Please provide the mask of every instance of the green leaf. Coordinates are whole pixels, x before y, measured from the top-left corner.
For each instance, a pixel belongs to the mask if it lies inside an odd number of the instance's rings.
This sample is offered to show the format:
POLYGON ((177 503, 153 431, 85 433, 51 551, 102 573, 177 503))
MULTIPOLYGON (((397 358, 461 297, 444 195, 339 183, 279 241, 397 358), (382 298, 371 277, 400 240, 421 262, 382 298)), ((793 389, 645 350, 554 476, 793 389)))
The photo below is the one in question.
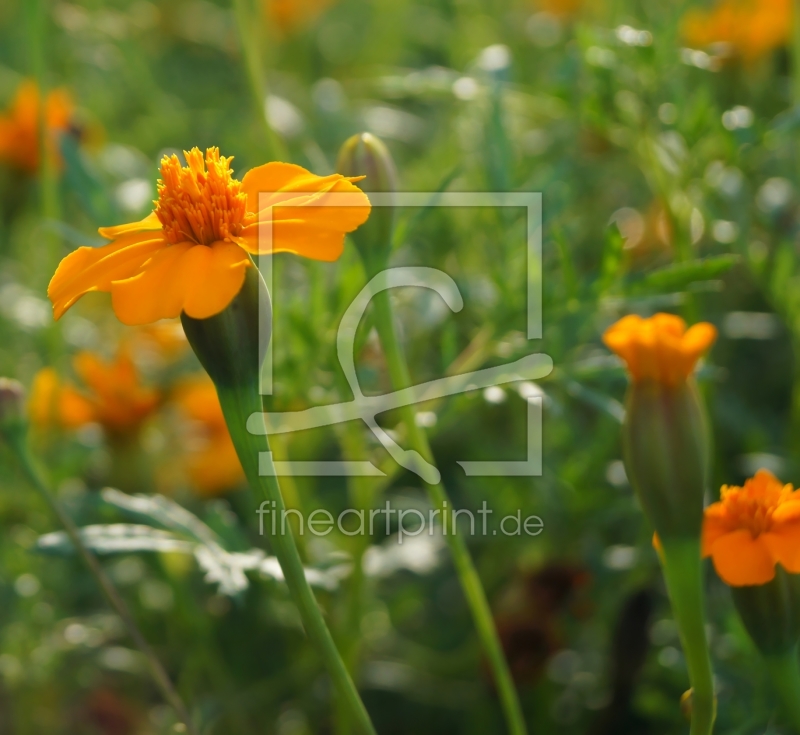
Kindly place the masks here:
POLYGON ((649 293, 658 292, 662 293, 682 290, 694 282, 710 280, 719 277, 740 261, 740 256, 733 254, 723 255, 679 263, 655 270, 630 283, 628 289, 629 294, 649 293))

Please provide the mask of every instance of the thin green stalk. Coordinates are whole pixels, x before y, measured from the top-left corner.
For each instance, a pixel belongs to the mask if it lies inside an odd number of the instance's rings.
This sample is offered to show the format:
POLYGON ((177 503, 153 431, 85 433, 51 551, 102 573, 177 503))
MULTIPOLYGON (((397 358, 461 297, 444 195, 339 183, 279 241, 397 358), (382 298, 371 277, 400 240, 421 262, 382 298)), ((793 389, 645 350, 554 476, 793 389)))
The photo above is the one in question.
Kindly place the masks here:
POLYGON ((792 25, 792 44, 791 48, 792 62, 792 81, 793 103, 796 105, 800 104, 800 0, 794 0, 793 4, 792 25))
POLYGON ((348 708, 350 716, 362 735, 377 735, 374 727, 324 619, 322 612, 306 578, 301 558, 290 525, 280 523, 284 517, 285 505, 274 469, 267 435, 254 435, 248 432, 246 426, 249 417, 262 411, 261 401, 256 384, 240 385, 233 387, 218 387, 219 398, 231 436, 251 487, 264 500, 270 503, 270 511, 278 517, 278 532, 270 535, 270 541, 284 574, 288 588, 298 608, 307 634, 322 656, 336 691, 341 699, 340 705, 348 708), (265 469, 269 474, 260 474, 265 469), (266 457, 266 468, 264 460, 259 457, 266 457))
POLYGON ((262 59, 258 33, 259 21, 249 0, 232 0, 250 91, 256 114, 262 125, 268 157, 272 160, 286 160, 287 156, 285 145, 269 122, 266 105, 268 100, 268 86, 262 59))
POLYGON ((72 544, 87 566, 112 607, 123 622, 131 638, 147 659, 154 681, 165 699, 172 707, 190 735, 198 735, 192 722, 188 711, 180 695, 175 688, 153 649, 139 629, 134 618, 127 605, 105 572, 95 556, 83 543, 78 528, 56 500, 28 448, 25 427, 20 426, 6 432, 6 437, 28 479, 45 500, 64 528, 72 544))
MULTIPOLYGON (((39 95, 38 137, 39 155, 39 180, 41 215, 45 223, 50 224, 60 219, 61 212, 58 185, 58 174, 56 168, 56 161, 51 148, 52 143, 46 120, 46 103, 48 91, 45 50, 45 37, 47 16, 47 0, 30 0, 25 4, 26 12, 26 33, 31 73, 37 83, 39 95)), ((54 267, 46 268, 46 272, 51 272, 60 259, 61 240, 55 232, 48 231, 43 238, 47 247, 46 262, 54 267)))
MULTIPOLYGON (((501 644, 487 598, 464 538, 454 532, 445 535, 462 588, 464 592, 499 693, 509 732, 513 735, 525 735, 527 731, 521 706, 501 644)), ((393 390, 403 390, 411 385, 408 365, 396 331, 392 307, 388 290, 382 290, 375 294, 373 301, 376 317, 376 327, 385 353, 393 390)), ((428 462, 433 464, 433 456, 425 431, 416 424, 413 406, 407 405, 400 410, 408 435, 410 446, 428 462)), ((433 506, 442 511, 442 518, 447 507, 453 508, 443 484, 425 484, 433 506)))
POLYGON ((798 648, 796 646, 784 654, 771 656, 765 656, 765 662, 773 684, 786 714, 795 732, 800 735, 800 666, 798 662, 798 648))
POLYGON ((714 691, 713 677, 705 628, 705 617, 700 550, 699 540, 694 539, 663 540, 663 566, 665 579, 675 620, 677 624, 692 688, 690 735, 711 735, 716 714, 716 701, 714 691))

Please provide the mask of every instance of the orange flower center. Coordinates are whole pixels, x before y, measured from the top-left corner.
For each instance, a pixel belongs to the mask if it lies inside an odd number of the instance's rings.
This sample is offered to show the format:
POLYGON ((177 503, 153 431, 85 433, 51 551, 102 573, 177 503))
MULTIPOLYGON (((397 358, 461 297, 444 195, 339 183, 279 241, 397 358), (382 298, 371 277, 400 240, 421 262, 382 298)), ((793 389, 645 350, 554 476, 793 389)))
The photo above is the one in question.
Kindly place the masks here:
POLYGON ((764 470, 759 470, 754 477, 747 480, 743 487, 723 486, 721 492, 721 499, 725 509, 728 521, 737 528, 750 530, 754 538, 771 529, 774 512, 793 495, 794 490, 791 484, 783 484, 770 473, 764 470))
POLYGON ((162 158, 155 212, 163 227, 164 234, 170 243, 175 244, 187 241, 205 245, 220 241, 231 241, 239 236, 248 219, 246 207, 247 197, 241 190, 241 183, 233 178, 230 164, 232 157, 221 157, 217 147, 207 149, 205 159, 198 147, 184 153, 188 166, 182 167, 176 155, 162 158))

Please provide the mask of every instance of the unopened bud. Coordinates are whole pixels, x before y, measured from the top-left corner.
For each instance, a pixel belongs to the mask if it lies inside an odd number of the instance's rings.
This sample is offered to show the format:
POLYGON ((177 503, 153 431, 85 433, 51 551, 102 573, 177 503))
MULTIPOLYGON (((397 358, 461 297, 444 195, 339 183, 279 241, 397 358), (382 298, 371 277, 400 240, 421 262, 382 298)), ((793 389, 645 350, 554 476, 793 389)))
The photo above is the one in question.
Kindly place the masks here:
POLYGON ((0 378, 0 431, 6 430, 23 424, 25 420, 24 391, 22 384, 15 380, 4 378, 0 378))
POLYGON ((675 537, 699 538, 702 524, 703 504, 709 465, 709 440, 704 411, 695 383, 691 379, 673 386, 651 381, 634 382, 630 385, 626 402, 626 416, 623 428, 623 446, 627 473, 647 515, 662 541, 675 537))
POLYGON ((705 489, 709 463, 709 439, 703 406, 693 378, 696 362, 716 339, 716 329, 709 323, 697 324, 688 329, 682 318, 660 312, 647 320, 632 314, 618 321, 604 333, 604 343, 626 363, 631 380, 626 402, 626 416, 623 428, 623 442, 627 475, 662 543, 676 537, 698 539, 701 530, 705 489))
POLYGON ((373 193, 388 195, 389 201, 370 196, 373 208, 370 218, 351 235, 370 274, 383 270, 386 266, 391 248, 395 217, 394 194, 397 189, 397 174, 395 164, 387 147, 378 137, 366 132, 352 136, 341 146, 336 171, 346 176, 366 176, 357 186, 369 195, 373 193))
POLYGON ((692 698, 693 692, 691 688, 683 693, 680 700, 680 708, 683 716, 687 722, 691 721, 692 711, 692 698))

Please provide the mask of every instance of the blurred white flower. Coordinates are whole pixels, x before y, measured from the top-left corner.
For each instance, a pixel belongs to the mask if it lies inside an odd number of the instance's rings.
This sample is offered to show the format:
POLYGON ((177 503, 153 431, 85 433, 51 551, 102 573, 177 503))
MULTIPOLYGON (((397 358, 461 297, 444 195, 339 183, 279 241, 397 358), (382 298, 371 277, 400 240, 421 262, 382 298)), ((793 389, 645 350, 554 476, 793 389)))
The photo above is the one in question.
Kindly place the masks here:
POLYGON ((750 108, 743 106, 736 106, 722 114, 722 123, 725 128, 729 130, 743 129, 748 128, 754 123, 754 116, 753 112, 750 108))
POLYGON ((480 90, 478 83, 473 77, 463 76, 456 80, 452 86, 452 91, 455 97, 461 100, 468 101, 475 99, 478 95, 480 90))
POLYGON ((477 62, 479 67, 485 71, 490 72, 495 72, 503 70, 510 66, 511 62, 511 53, 509 47, 503 44, 495 44, 485 48, 480 54, 477 62))
POLYGON ((714 239, 718 242, 725 244, 733 243, 737 238, 739 234, 739 226, 734 222, 723 220, 718 220, 713 223, 712 232, 714 239))
POLYGON ((620 25, 615 31, 616 36, 620 42, 626 45, 633 46, 639 46, 643 47, 652 45, 653 36, 649 31, 636 29, 628 25, 620 25))
POLYGON ((150 204, 154 197, 154 193, 151 181, 144 178, 133 178, 118 185, 115 190, 114 197, 119 206, 127 212, 137 212, 143 209, 146 205, 150 204))
POLYGON ((281 135, 289 139, 294 138, 301 134, 305 128, 305 124, 302 116, 300 112, 292 103, 285 99, 276 95, 269 95, 265 103, 265 113, 270 125, 281 135))
POLYGON ((785 178, 779 177, 774 177, 769 179, 760 187, 756 196, 756 201, 759 208, 763 211, 768 213, 786 206, 792 200, 793 188, 791 182, 785 178))

